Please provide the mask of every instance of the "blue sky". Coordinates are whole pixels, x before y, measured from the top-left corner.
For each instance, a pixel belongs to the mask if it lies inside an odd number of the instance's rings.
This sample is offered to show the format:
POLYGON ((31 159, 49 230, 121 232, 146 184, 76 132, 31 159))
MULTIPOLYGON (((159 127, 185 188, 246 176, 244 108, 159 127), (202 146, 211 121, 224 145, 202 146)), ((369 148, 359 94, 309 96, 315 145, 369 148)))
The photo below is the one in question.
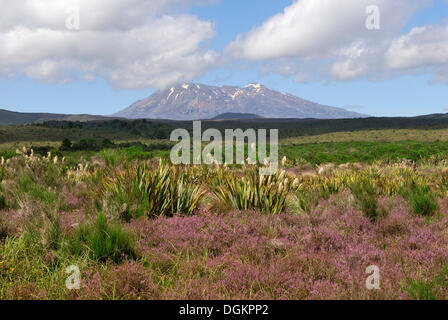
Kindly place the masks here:
MULTIPOLYGON (((24 112, 112 114, 149 95, 160 87, 168 86, 178 74, 179 81, 201 82, 212 85, 233 85, 242 86, 252 82, 259 82, 273 89, 293 94, 323 104, 340 107, 347 107, 354 111, 377 116, 407 116, 445 112, 448 105, 448 57, 443 49, 448 43, 448 22, 448 2, 443 0, 426 1, 427 5, 407 10, 401 18, 401 11, 393 12, 396 8, 386 7, 381 15, 385 30, 367 40, 361 32, 354 33, 352 43, 349 36, 341 38, 341 47, 328 47, 318 41, 311 44, 320 52, 309 52, 307 47, 298 45, 292 47, 275 41, 279 47, 278 52, 270 46, 269 32, 279 32, 280 37, 286 32, 297 33, 298 42, 312 41, 306 35, 311 34, 318 39, 327 30, 318 28, 302 31, 308 24, 285 22, 288 13, 272 21, 274 29, 268 32, 266 22, 289 6, 289 12, 305 10, 306 4, 293 6, 294 1, 278 0, 221 0, 203 4, 196 1, 175 9, 169 6, 155 9, 154 21, 149 21, 147 16, 141 18, 141 26, 148 26, 149 33, 155 28, 168 31, 176 21, 186 21, 177 26, 180 39, 187 39, 181 46, 191 48, 172 62, 163 57, 160 64, 152 66, 150 61, 164 53, 143 50, 137 54, 149 56, 141 64, 150 71, 139 71, 139 66, 131 70, 116 62, 129 55, 130 59, 141 59, 116 46, 117 54, 103 58, 113 61, 106 65, 99 63, 104 55, 103 48, 92 50, 92 43, 83 51, 71 43, 43 41, 41 55, 30 53, 19 58, 1 57, 2 45, 11 48, 10 39, 16 35, 0 25, 0 77, 0 108, 24 112), (400 37, 407 37, 405 42, 413 48, 434 51, 434 55, 419 59, 407 54, 402 47, 389 45, 399 42, 400 37), (353 49, 355 44, 362 44, 364 55, 349 58, 338 54, 353 49), (341 65, 354 69, 334 73, 336 62, 346 63, 341 65), (388 26, 388 20, 398 16, 405 21, 388 26), (415 36, 411 31, 417 27, 428 29, 415 36), (306 81, 294 81, 298 75, 305 76, 306 81), (164 16, 173 16, 175 20, 159 20, 164 16), (387 55, 389 63, 379 66, 387 55), (327 56, 321 55, 323 51, 334 52, 327 56), (235 41, 238 35, 242 35, 241 41, 235 41), (185 35, 180 30, 185 25, 185 35), (189 35, 195 36, 187 43, 189 35), (406 53, 406 59, 399 58, 406 53)), ((45 25, 50 18, 37 12, 35 17, 31 17, 28 31, 32 36, 40 28, 60 30, 51 23, 45 25)), ((107 27, 117 22, 112 19, 87 25, 88 31, 96 31, 99 37, 108 37, 107 27)), ((165 43, 166 39, 148 35, 146 40, 178 53, 175 35, 171 35, 173 43, 165 43)), ((131 29, 137 27, 123 18, 123 28, 131 29)), ((334 28, 332 16, 323 14, 328 21, 328 29, 334 28)), ((9 2, 0 0, 2 11, 8 10, 9 2)), ((40 49, 39 42, 33 42, 30 48, 40 49)), ((74 40, 77 46, 83 46, 81 35, 79 40, 74 40)), ((40 34, 48 40, 55 34, 50 35, 40 34)), ((396 0, 412 4, 414 0, 396 0)), ((124 33, 123 37, 129 38, 133 33, 124 33)), ((20 18, 20 8, 15 8, 20 18)))

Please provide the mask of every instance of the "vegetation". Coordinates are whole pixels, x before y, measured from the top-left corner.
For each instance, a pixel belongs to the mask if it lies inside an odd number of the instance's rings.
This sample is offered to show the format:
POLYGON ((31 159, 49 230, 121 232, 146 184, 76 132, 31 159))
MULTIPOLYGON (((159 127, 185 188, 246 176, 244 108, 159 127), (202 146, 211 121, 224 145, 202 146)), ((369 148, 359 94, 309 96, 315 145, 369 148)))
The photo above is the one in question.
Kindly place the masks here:
POLYGON ((117 170, 111 175, 107 175, 103 180, 103 185, 104 189, 100 191, 101 195, 108 197, 113 201, 117 201, 123 211, 121 214, 127 221, 131 218, 139 217, 145 214, 150 217, 165 216, 172 216, 179 213, 190 215, 196 211, 197 207, 205 192, 198 183, 197 179, 185 172, 181 172, 178 168, 160 164, 156 169, 150 168, 145 163, 134 166, 129 166, 124 170, 117 170))
POLYGON ((132 259, 136 257, 136 254, 132 239, 132 236, 122 230, 122 226, 118 223, 112 225, 108 223, 106 216, 103 214, 99 214, 96 218, 94 225, 86 225, 78 227, 74 235, 68 237, 68 247, 72 254, 79 255, 85 251, 95 259, 102 261, 107 261, 109 258, 115 262, 120 262, 125 259, 132 259))
MULTIPOLYGON (((0 299, 448 299, 446 233, 448 210, 448 143, 436 140, 444 136, 445 129, 415 132, 410 130, 337 133, 333 135, 297 136, 280 141, 280 155, 285 158, 278 172, 271 176, 259 176, 259 165, 211 165, 173 166, 168 158, 172 143, 165 140, 130 138, 114 139, 111 128, 130 136, 135 123, 128 128, 119 120, 101 127, 99 123, 60 123, 21 127, 17 130, 48 130, 61 133, 60 140, 16 142, 9 140, 0 153, 0 299), (377 265, 381 271, 381 290, 366 290, 366 267, 377 265), (77 291, 66 288, 66 267, 74 265, 81 270, 81 288, 77 291), (72 130, 81 130, 84 136, 71 135, 72 130)), ((143 132, 149 121, 140 123, 143 132)))
MULTIPOLYGON (((313 119, 261 119, 216 121, 210 120, 201 121, 203 129, 215 128, 220 130, 240 128, 244 130, 249 128, 260 129, 279 129, 280 138, 288 138, 292 141, 302 143, 309 143, 317 138, 325 141, 365 141, 364 133, 368 129, 375 137, 375 141, 395 141, 395 136, 399 136, 401 140, 413 140, 424 141, 440 139, 446 140, 448 130, 448 117, 444 115, 437 115, 433 116, 409 118, 378 118, 323 120, 313 119), (423 131, 424 136, 411 134, 423 131)), ((171 133, 174 129, 183 128, 192 131, 192 121, 149 120, 143 119, 139 120, 107 119, 98 118, 94 122, 87 119, 67 121, 54 120, 24 125, 8 126, 3 124, 25 123, 21 121, 0 121, 0 143, 17 142, 61 141, 67 138, 73 141, 92 138, 100 140, 105 139, 114 140, 169 139, 171 133)), ((31 123, 40 119, 26 118, 26 123, 31 123)))
POLYGON ((287 206, 286 199, 290 189, 290 184, 288 179, 285 175, 285 170, 268 177, 264 176, 260 176, 258 167, 253 167, 249 169, 243 170, 242 177, 240 177, 231 172, 219 174, 220 180, 216 189, 216 196, 224 205, 236 210, 247 210, 256 209, 263 213, 274 214, 279 214, 285 211, 287 206))
POLYGON ((316 165, 328 163, 333 163, 340 164, 357 162, 370 163, 380 160, 392 163, 405 159, 414 161, 418 161, 434 157, 445 158, 448 154, 448 141, 419 142, 417 141, 380 142, 358 141, 353 141, 349 142, 330 142, 296 145, 285 144, 281 146, 281 154, 286 156, 290 159, 296 159, 297 164, 303 161, 316 165))
POLYGON ((368 179, 363 179, 353 182, 350 187, 350 188, 357 201, 360 206, 363 213, 367 217, 371 220, 375 220, 379 215, 377 201, 377 195, 375 187, 372 182, 368 179))

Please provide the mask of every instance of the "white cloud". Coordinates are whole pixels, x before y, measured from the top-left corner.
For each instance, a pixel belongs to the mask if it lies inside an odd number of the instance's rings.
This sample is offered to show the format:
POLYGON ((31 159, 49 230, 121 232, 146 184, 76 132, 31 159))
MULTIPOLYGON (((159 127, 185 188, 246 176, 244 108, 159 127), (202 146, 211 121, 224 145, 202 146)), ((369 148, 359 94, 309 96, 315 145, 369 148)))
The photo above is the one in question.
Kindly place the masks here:
POLYGON ((438 65, 448 63, 448 23, 444 26, 431 26, 414 28, 407 34, 393 41, 386 55, 388 66, 392 68, 396 68, 400 69, 417 67, 427 65, 438 65))
POLYGON ((239 35, 238 39, 228 47, 234 54, 248 59, 257 60, 285 57, 298 57, 309 58, 326 56, 336 50, 341 50, 357 42, 384 38, 391 33, 397 31, 405 24, 409 17, 423 1, 409 0, 337 0, 300 0, 285 8, 283 13, 271 17, 259 27, 255 28, 246 35, 239 35), (366 8, 372 4, 379 7, 381 20, 381 30, 377 31, 368 30, 365 25, 367 17, 366 8))
POLYGON ((431 0, 310 0, 299 0, 285 8, 284 12, 271 17, 260 26, 254 28, 246 34, 239 35, 226 49, 226 53, 238 59, 261 61, 268 65, 263 67, 264 71, 276 72, 294 75, 301 80, 307 78, 304 74, 305 69, 311 78, 324 78, 336 80, 347 80, 363 77, 376 78, 382 73, 389 74, 384 56, 390 45, 416 11, 429 4, 431 0), (380 30, 370 30, 366 28, 366 21, 369 15, 365 10, 373 4, 380 9, 380 30))
MULTIPOLYGON (((201 20, 194 16, 179 13, 177 9, 173 9, 173 4, 180 5, 196 1, 180 0, 91 0, 87 1, 65 0, 0 0, 0 7, 8 9, 0 21, 0 75, 9 77, 22 74, 40 81, 63 82, 76 78, 91 80, 98 76, 104 76, 118 88, 132 88, 165 87, 175 82, 189 80, 201 74, 215 63, 218 53, 202 48, 202 42, 215 36, 214 26, 212 22, 201 20), (65 21, 71 12, 66 9, 79 6, 80 12, 80 30, 67 30, 65 21)), ((204 3, 208 0, 199 0, 195 2, 204 3)))
MULTIPOLYGON (((217 65, 220 54, 205 47, 205 42, 215 36, 215 24, 184 13, 187 5, 213 3, 217 0, 0 0, 0 7, 4 8, 0 22, 0 77, 12 77, 16 75, 25 75, 42 82, 65 82, 75 79, 94 80, 97 76, 106 77, 116 88, 163 88, 175 82, 188 81, 199 76, 217 65), (66 30, 66 20, 72 7, 80 8, 80 31, 66 30)), ((377 79, 405 73, 431 72, 435 81, 448 82, 448 22, 439 25, 416 28, 402 36, 401 31, 416 11, 433 2, 433 0, 299 0, 286 7, 283 12, 268 19, 261 25, 244 34, 239 35, 225 50, 223 56, 241 66, 252 60, 261 66, 261 73, 273 72, 292 76, 297 83, 318 80, 341 81, 362 78, 377 79), (369 30, 364 26, 367 18, 366 8, 371 5, 380 7, 381 30, 369 30)))
POLYGON ((390 69, 403 70, 411 70, 415 72, 424 72, 429 70, 434 73, 434 80, 448 83, 448 20, 442 24, 413 28, 409 33, 394 40, 386 53, 386 61, 387 65, 390 69))

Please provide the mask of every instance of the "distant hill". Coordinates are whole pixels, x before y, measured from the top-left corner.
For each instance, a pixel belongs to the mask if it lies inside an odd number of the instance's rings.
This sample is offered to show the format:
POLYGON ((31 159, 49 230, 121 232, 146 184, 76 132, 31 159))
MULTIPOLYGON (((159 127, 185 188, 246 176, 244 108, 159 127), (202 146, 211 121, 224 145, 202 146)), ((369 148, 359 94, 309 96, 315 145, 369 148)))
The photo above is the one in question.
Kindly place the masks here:
POLYGON ((245 113, 224 113, 212 118, 212 119, 209 120, 238 120, 257 119, 262 119, 264 118, 260 116, 255 114, 245 113))
POLYGON ((225 86, 219 87, 193 83, 183 83, 167 89, 156 92, 146 99, 136 102, 126 109, 114 115, 131 119, 156 119, 189 120, 210 119, 225 113, 255 114, 267 118, 293 118, 302 119, 306 118, 325 119, 362 118, 367 116, 340 108, 321 105, 289 94, 272 90, 260 84, 250 84, 242 88, 233 86, 225 86))
POLYGON ((105 120, 109 120, 113 118, 103 116, 87 115, 88 114, 80 115, 54 114, 50 113, 24 113, 16 112, 0 109, 0 124, 5 125, 21 125, 35 123, 42 123, 48 121, 78 121, 85 122, 83 121, 105 120))
MULTIPOLYGON (((104 139, 125 141, 129 140, 152 139, 160 140, 169 139, 173 130, 181 128, 187 130, 191 133, 193 128, 192 121, 150 120, 144 119, 136 120, 107 118, 106 120, 84 121, 78 122, 54 120, 36 123, 32 125, 24 125, 10 126, 0 125, 0 143, 19 141, 61 141, 67 138, 73 141, 92 138, 98 140, 104 139)), ((251 129, 278 129, 280 139, 286 138, 308 136, 336 132, 354 132, 368 130, 399 129, 420 129, 424 130, 443 129, 448 129, 448 118, 446 114, 415 117, 396 117, 345 119, 269 119, 265 118, 259 119, 244 119, 202 120, 202 130, 217 129, 223 133, 228 129, 240 129, 244 130, 251 129)), ((444 140, 447 136, 441 136, 440 140, 444 140)), ((36 120, 34 118, 27 121, 36 120)), ((387 137, 383 138, 387 141, 387 137)))
POLYGON ((444 119, 448 118, 448 113, 437 113, 435 114, 431 114, 418 116, 415 118, 426 119, 444 119))

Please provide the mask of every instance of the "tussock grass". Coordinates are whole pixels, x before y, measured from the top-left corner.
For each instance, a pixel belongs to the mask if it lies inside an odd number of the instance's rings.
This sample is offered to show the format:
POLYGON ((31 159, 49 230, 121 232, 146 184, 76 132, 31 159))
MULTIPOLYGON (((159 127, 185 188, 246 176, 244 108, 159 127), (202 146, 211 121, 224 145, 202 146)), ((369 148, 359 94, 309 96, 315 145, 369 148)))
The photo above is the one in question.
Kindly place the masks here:
POLYGON ((258 167, 255 166, 244 171, 242 177, 238 177, 230 173, 222 178, 220 185, 216 188, 215 193, 218 199, 228 206, 238 210, 247 210, 256 209, 263 213, 272 214, 278 214, 285 211, 287 207, 287 198, 290 188, 290 184, 288 179, 285 175, 284 171, 271 176, 260 176, 258 167))
POLYGON ((355 197, 355 198, 363 213, 367 217, 371 220, 376 220, 380 214, 379 211, 377 201, 378 196, 375 187, 370 180, 363 179, 353 182, 350 186, 350 188, 355 197))
POLYGON ((183 172, 177 168, 160 163, 157 168, 150 168, 144 163, 136 166, 130 166, 123 170, 118 170, 110 176, 106 176, 103 180, 103 188, 99 190, 101 195, 111 198, 116 199, 123 210, 121 214, 126 220, 144 215, 151 217, 164 216, 172 216, 176 214, 192 215, 197 209, 200 201, 205 194, 204 190, 188 172, 183 172))
POLYGON ((97 217, 94 223, 83 225, 78 227, 73 236, 69 236, 67 240, 69 250, 73 254, 78 256, 85 252, 87 252, 91 257, 100 261, 104 261, 111 260, 118 263, 126 259, 133 259, 137 256, 134 241, 131 235, 123 230, 121 225, 118 223, 110 223, 104 214, 100 213, 97 217))

